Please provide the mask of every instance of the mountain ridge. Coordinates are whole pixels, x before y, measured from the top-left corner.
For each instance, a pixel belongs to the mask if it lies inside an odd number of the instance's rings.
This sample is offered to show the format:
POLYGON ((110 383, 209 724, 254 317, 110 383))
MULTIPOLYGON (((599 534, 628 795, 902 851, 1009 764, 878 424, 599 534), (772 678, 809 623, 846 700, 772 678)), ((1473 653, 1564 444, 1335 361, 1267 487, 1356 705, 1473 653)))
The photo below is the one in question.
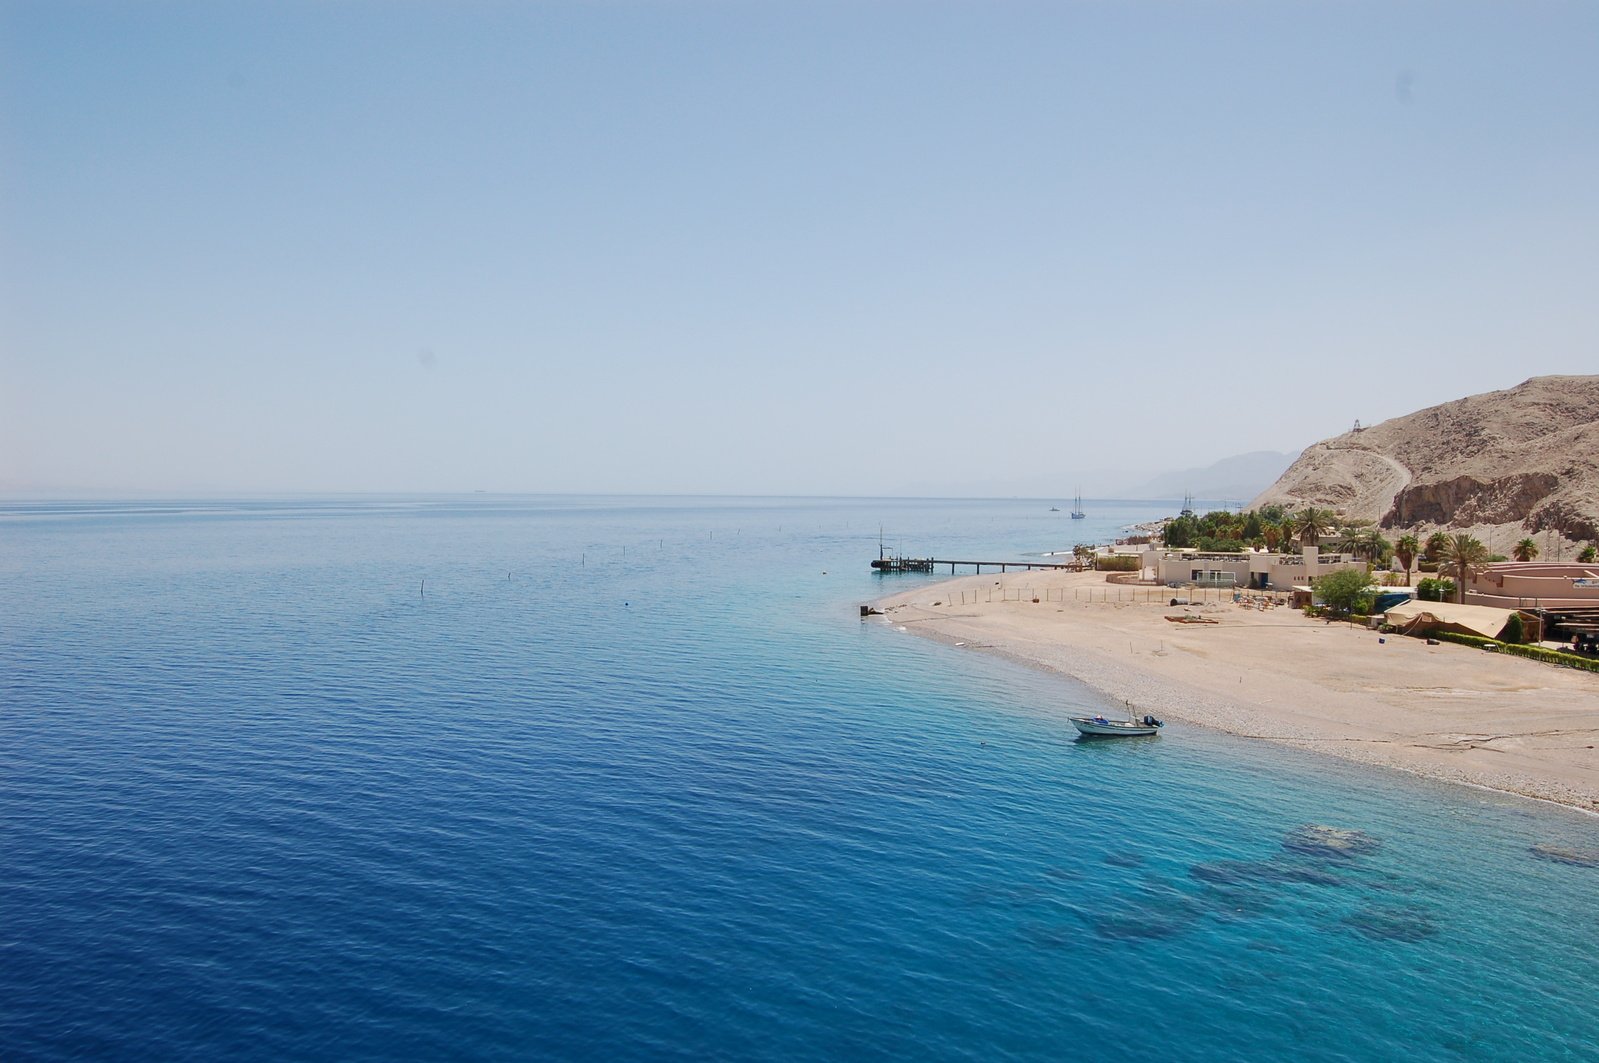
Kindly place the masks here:
POLYGON ((1384 527, 1410 530, 1467 529, 1495 538, 1548 532, 1572 543, 1599 538, 1599 376, 1536 376, 1512 388, 1453 400, 1312 444, 1252 505, 1315 506, 1334 509, 1346 520, 1378 522, 1384 527))

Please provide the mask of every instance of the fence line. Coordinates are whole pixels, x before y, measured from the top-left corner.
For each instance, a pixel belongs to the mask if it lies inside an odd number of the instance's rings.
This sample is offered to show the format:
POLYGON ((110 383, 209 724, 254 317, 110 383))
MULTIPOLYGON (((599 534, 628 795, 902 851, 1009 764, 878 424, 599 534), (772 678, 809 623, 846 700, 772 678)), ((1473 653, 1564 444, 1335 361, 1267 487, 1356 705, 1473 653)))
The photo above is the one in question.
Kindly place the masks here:
MULTIPOLYGON (((1178 605, 1218 605, 1236 602, 1253 604, 1265 600, 1277 605, 1286 605, 1291 600, 1287 592, 1275 591, 1245 590, 1240 588, 1195 586, 1186 588, 1105 586, 1107 587, 1072 587, 1072 601, 1092 603, 1136 603, 1170 605, 1175 598, 1178 605)), ((1065 603, 1065 587, 1039 589, 1031 586, 1007 586, 997 581, 1001 602, 1065 603)), ((994 602, 993 587, 987 587, 983 599, 979 599, 974 588, 969 603, 966 589, 959 590, 960 605, 994 602)), ((952 594, 948 604, 955 605, 952 594)))

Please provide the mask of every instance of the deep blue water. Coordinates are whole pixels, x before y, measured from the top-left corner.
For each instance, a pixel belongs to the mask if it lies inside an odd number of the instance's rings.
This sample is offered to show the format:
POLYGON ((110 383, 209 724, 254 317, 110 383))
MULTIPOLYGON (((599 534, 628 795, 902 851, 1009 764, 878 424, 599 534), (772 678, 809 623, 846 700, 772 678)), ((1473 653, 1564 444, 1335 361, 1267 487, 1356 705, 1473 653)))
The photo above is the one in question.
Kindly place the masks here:
POLYGON ((1174 724, 1156 741, 1079 744, 1062 716, 1095 698, 1064 680, 909 637, 855 615, 887 578, 868 573, 880 527, 909 552, 1022 556, 1162 512, 1100 504, 1080 523, 1039 503, 684 499, 476 498, 0 505, 0 1059, 759 1059, 1590 1060, 1599 1058, 1599 870, 1539 859, 1533 845, 1599 849, 1599 823, 1575 813, 1352 766, 1174 724), (1307 823, 1365 832, 1371 851, 1339 858, 1284 846, 1307 823))

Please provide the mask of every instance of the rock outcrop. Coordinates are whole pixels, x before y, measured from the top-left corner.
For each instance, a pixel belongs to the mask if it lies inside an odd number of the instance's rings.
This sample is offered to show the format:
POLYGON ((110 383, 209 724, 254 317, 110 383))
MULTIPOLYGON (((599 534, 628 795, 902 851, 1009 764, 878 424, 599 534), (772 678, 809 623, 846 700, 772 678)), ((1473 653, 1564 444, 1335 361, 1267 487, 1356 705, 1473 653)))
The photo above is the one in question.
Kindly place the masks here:
POLYGON ((1348 520, 1379 521, 1385 528, 1423 530, 1436 528, 1469 529, 1497 540, 1494 547, 1505 553, 1513 540, 1543 531, 1572 543, 1599 538, 1599 376, 1536 377, 1514 388, 1465 398, 1350 432, 1311 446, 1253 505, 1279 504, 1294 508, 1309 505, 1333 509, 1348 520))

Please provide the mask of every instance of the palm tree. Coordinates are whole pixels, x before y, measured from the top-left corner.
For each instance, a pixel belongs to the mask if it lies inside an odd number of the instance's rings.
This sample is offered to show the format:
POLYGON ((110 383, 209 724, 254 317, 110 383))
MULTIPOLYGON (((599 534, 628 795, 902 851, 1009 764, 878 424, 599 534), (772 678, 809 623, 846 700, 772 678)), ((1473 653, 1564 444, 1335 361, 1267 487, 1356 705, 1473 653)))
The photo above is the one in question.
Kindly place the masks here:
POLYGON ((1431 534, 1426 541, 1422 553, 1422 558, 1429 562, 1437 562, 1449 540, 1449 536, 1440 530, 1431 534))
POLYGON ((1375 565, 1386 565, 1392 556, 1393 546, 1375 526, 1367 530, 1364 539, 1364 546, 1367 552, 1368 559, 1375 565))
POLYGON ((1484 544, 1469 534, 1460 533, 1449 537, 1440 555, 1440 566, 1454 569, 1459 604, 1464 604, 1466 579, 1488 562, 1489 552, 1484 544))
POLYGON ((1333 528, 1335 515, 1332 511, 1311 506, 1307 506, 1292 518, 1294 531, 1298 534, 1301 544, 1307 546, 1316 546, 1322 533, 1333 528))
POLYGON ((1539 549, 1533 537, 1527 537, 1520 540, 1513 549, 1513 556, 1517 561, 1526 562, 1534 560, 1539 554, 1539 549))
POLYGON ((1295 533, 1293 518, 1285 518, 1277 525, 1279 537, 1279 549, 1285 553, 1291 552, 1295 533))
POLYGON ((1365 533, 1366 529, 1360 524, 1348 524, 1338 531, 1337 549, 1341 552, 1346 552, 1362 556, 1366 545, 1365 533))
POLYGON ((1348 525, 1341 530, 1337 547, 1339 551, 1351 553, 1374 564, 1381 564, 1391 552, 1392 546, 1370 522, 1361 522, 1348 525))
POLYGON ((1407 533, 1398 539, 1394 548, 1395 555, 1403 567, 1405 574, 1405 586, 1411 586, 1411 567, 1420 549, 1420 544, 1418 539, 1415 535, 1407 533))

